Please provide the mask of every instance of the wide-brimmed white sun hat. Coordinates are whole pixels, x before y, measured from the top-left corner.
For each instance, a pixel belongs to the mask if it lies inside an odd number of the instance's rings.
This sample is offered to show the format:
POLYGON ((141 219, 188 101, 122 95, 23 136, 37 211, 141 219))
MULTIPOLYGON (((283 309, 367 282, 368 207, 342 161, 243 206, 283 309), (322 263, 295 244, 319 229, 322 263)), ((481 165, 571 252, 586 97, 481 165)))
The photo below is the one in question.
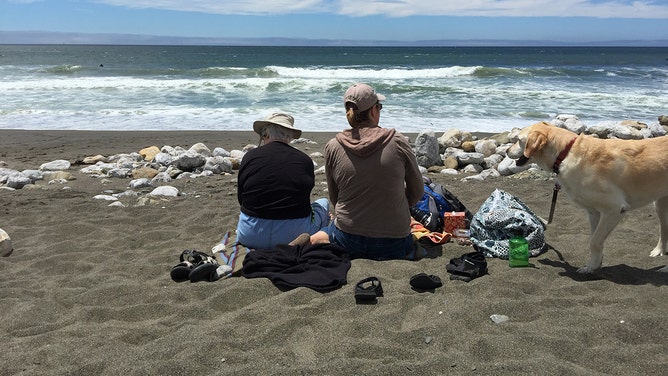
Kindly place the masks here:
POLYGON ((263 128, 270 124, 274 124, 282 127, 291 131, 294 139, 301 137, 302 131, 294 127, 294 118, 288 114, 282 113, 273 113, 267 117, 263 120, 258 120, 253 123, 253 129, 257 134, 262 135, 263 128))

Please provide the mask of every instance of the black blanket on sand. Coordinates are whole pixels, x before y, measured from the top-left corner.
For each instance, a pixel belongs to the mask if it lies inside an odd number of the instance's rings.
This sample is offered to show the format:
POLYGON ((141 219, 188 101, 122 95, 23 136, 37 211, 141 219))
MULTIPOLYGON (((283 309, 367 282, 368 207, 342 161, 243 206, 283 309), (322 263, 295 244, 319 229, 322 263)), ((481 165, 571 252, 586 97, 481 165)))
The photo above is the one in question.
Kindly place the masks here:
POLYGON ((334 290, 346 284, 347 273, 350 268, 351 264, 346 252, 340 247, 334 244, 326 243, 306 245, 278 245, 273 249, 257 249, 248 253, 243 262, 242 275, 247 278, 257 278, 264 277, 270 279, 276 287, 282 290, 288 290, 298 287, 307 287, 319 292, 326 292, 334 290))

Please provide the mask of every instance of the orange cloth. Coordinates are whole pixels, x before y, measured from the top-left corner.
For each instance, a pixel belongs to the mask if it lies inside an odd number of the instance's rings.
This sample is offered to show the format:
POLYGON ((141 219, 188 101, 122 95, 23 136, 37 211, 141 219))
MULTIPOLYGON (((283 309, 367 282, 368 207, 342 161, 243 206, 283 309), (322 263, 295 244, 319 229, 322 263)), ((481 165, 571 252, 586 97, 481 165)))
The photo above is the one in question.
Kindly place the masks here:
POLYGON ((443 244, 447 242, 452 238, 452 234, 447 232, 432 232, 427 229, 418 221, 411 217, 411 233, 413 236, 414 241, 418 241, 424 238, 428 239, 431 243, 436 244, 443 244))

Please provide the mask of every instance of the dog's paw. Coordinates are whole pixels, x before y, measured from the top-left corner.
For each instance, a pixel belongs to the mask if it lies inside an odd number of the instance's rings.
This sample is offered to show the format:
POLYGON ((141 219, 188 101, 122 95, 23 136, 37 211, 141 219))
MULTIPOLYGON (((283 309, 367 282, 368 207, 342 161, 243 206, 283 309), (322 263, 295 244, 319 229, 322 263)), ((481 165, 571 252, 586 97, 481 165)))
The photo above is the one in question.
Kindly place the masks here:
POLYGON ((656 247, 650 252, 649 256, 652 257, 656 257, 664 255, 664 253, 660 247, 656 247))

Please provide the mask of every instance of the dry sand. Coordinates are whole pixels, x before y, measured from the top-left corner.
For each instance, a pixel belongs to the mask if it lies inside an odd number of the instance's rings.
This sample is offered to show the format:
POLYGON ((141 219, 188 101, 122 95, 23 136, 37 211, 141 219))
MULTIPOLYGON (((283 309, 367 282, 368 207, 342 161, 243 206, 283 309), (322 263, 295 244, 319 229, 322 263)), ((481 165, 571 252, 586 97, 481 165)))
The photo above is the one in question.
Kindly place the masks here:
MULTIPOLYGON (((95 194, 126 191, 130 179, 113 179, 108 183, 79 173, 80 166, 72 166, 77 179, 64 185, 41 182, 18 191, 0 190, 0 227, 10 235, 16 248, 10 257, 0 258, 0 375, 368 375, 515 375, 519 374, 590 375, 659 375, 667 370, 668 274, 655 272, 666 264, 666 257, 648 258, 658 236, 657 218, 651 206, 629 213, 606 242, 603 270, 595 277, 582 277, 574 271, 587 262, 588 226, 585 213, 560 194, 553 223, 546 230, 546 239, 552 249, 531 260, 531 268, 509 268, 506 260, 488 259, 490 274, 467 283, 449 280, 445 267, 449 260, 473 249, 450 242, 444 245, 442 257, 417 261, 353 261, 346 286, 325 295, 303 287, 282 293, 267 279, 232 278, 214 282, 174 283, 168 274, 183 249, 210 250, 226 232, 235 228, 239 208, 236 199, 236 175, 176 180, 172 184, 187 195, 142 207, 108 207, 108 202, 92 199, 95 194), (381 279, 385 293, 377 305, 356 305, 353 295, 354 283, 371 275, 381 279), (418 293, 409 288, 409 277, 422 271, 442 277, 445 285, 432 293, 418 293), (508 315, 510 321, 497 325, 489 319, 492 314, 508 315)), ((190 146, 201 141, 211 148, 239 149, 258 140, 251 132, 101 132, 0 130, 0 160, 12 169, 34 169, 54 159, 80 160, 89 155, 133 152, 152 145, 190 146)), ((456 194, 473 213, 496 187, 516 195, 541 216, 548 217, 553 181, 507 177, 463 183, 460 178, 429 174, 456 194)), ((320 151, 331 133, 303 133, 318 145, 299 145, 308 153, 320 151)), ((312 197, 326 197, 324 182, 317 185, 312 197)))

